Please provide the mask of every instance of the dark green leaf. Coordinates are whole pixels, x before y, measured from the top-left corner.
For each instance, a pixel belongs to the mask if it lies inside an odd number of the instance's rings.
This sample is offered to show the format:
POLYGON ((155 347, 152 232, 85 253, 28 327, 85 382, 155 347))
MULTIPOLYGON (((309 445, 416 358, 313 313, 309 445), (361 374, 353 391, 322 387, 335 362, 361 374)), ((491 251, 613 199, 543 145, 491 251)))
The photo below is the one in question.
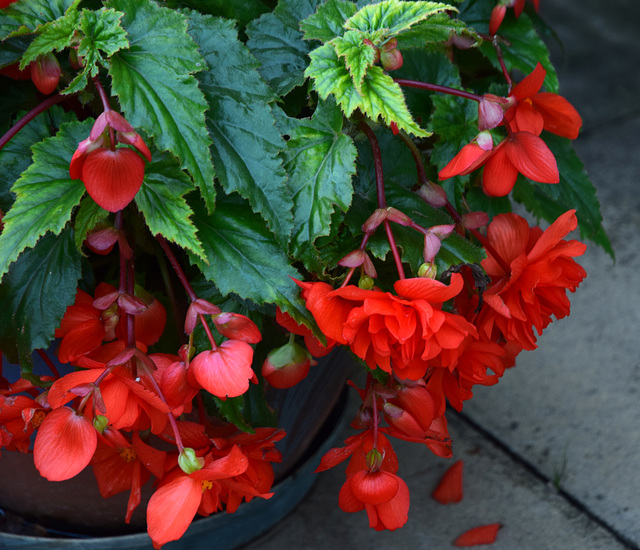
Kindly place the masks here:
POLYGON ((0 40, 3 40, 11 35, 18 35, 27 34, 35 31, 47 23, 52 22, 64 15, 69 8, 75 8, 80 2, 80 0, 25 0, 20 2, 14 3, 8 7, 0 11, 0 40))
POLYGON ((288 185, 294 197, 295 205, 294 228, 290 251, 296 256, 301 255, 317 237, 329 234, 331 226, 331 216, 336 205, 344 212, 349 208, 353 191, 351 180, 355 172, 355 162, 357 151, 351 138, 342 133, 343 119, 340 109, 332 101, 320 103, 312 119, 293 119, 282 115, 279 121, 282 132, 290 135, 284 155, 287 171, 290 175, 288 185))
POLYGON ((255 212, 260 213, 283 246, 288 242, 293 223, 291 211, 294 204, 286 186, 286 174, 278 153, 286 146, 275 126, 275 121, 269 104, 274 98, 273 92, 261 79, 256 69, 259 63, 239 40, 232 21, 192 13, 190 17, 190 33, 200 45, 200 50, 210 69, 199 74, 200 86, 210 106, 207 118, 207 126, 213 139, 212 151, 218 178, 227 194, 237 192, 248 200, 255 212))
POLYGON ((304 40, 318 40, 324 42, 331 40, 337 36, 341 36, 344 32, 344 22, 356 13, 357 9, 356 5, 352 2, 347 0, 329 0, 319 5, 316 12, 300 23, 300 28, 304 33, 304 40))
POLYGON ((172 10, 162 8, 147 0, 110 0, 109 5, 117 10, 125 12, 122 24, 129 36, 130 48, 116 53, 111 59, 111 72, 113 91, 118 97, 126 117, 134 127, 144 128, 147 134, 153 137, 159 150, 169 151, 180 160, 182 168, 187 169, 199 188, 208 208, 213 211, 215 200, 215 191, 213 186, 214 170, 209 149, 211 139, 206 130, 204 114, 208 106, 193 74, 205 68, 205 63, 197 50, 197 46, 188 34, 186 17, 172 10))
POLYGON ((182 195, 194 189, 189 177, 181 169, 175 159, 165 158, 148 164, 145 170, 145 176, 143 184, 135 199, 137 205, 153 235, 159 234, 204 260, 205 256, 201 245, 196 235, 196 229, 190 218, 194 214, 182 195))
POLYGON ((261 63, 259 71, 262 76, 278 95, 284 95, 303 83, 305 79, 304 72, 308 64, 308 53, 313 46, 303 40, 303 35, 299 28, 299 22, 312 14, 321 0, 281 0, 273 13, 265 14, 247 26, 247 33, 249 40, 247 44, 253 54, 261 63))
POLYGON ((70 10, 68 14, 44 26, 41 31, 31 43, 22 57, 20 64, 20 69, 24 69, 30 62, 42 55, 55 51, 60 51, 69 45, 73 37, 78 21, 78 12, 75 10, 70 10))
POLYGON ((335 38, 332 43, 339 58, 343 58, 352 80, 358 92, 362 93, 361 84, 369 68, 374 65, 377 52, 375 48, 363 42, 362 34, 358 31, 349 31, 342 36, 335 38))
POLYGON ((247 205, 226 203, 220 200, 214 215, 210 216, 198 205, 192 205, 195 213, 194 221, 209 264, 192 257, 207 279, 213 282, 224 296, 232 292, 244 299, 249 299, 259 305, 269 303, 276 304, 286 311, 300 323, 312 324, 303 302, 299 297, 299 290, 290 277, 300 278, 300 274, 289 265, 288 257, 277 244, 259 216, 253 213, 247 205))
POLYGON ((245 400, 243 395, 232 398, 227 398, 225 401, 214 396, 210 396, 215 404, 219 414, 223 418, 236 426, 241 430, 250 433, 254 433, 255 431, 247 422, 243 414, 245 400))
POLYGON ((431 16, 446 10, 456 10, 451 5, 437 2, 421 1, 385 0, 365 6, 345 22, 345 29, 357 30, 365 32, 374 32, 384 30, 387 37, 393 37, 407 30, 431 16))
POLYGON ((20 61, 19 60, 27 49, 31 41, 31 37, 18 36, 2 41, 0 44, 0 68, 2 68, 20 61))
POLYGON ((447 13, 437 13, 397 37, 398 41, 398 48, 403 51, 408 48, 420 48, 432 43, 446 42, 453 35, 464 35, 472 39, 477 39, 475 32, 469 29, 464 22, 457 19, 452 19, 447 13))
POLYGON ((32 350, 48 347, 68 305, 72 304, 75 298, 77 282, 81 275, 80 256, 74 245, 73 231, 67 227, 59 236, 45 235, 34 248, 25 251, 13 265, 0 284, 0 347, 11 363, 29 363, 32 350))
POLYGON ((4 228, 0 236, 0 277, 5 274, 10 266, 26 248, 33 247, 40 237, 49 231, 57 235, 70 219, 73 208, 78 205, 85 191, 82 181, 69 179, 69 164, 79 142, 89 134, 92 121, 86 121, 82 123, 71 123, 63 125, 57 135, 35 144, 32 148, 33 154, 33 163, 14 184, 11 190, 16 196, 15 202, 3 219, 4 228))

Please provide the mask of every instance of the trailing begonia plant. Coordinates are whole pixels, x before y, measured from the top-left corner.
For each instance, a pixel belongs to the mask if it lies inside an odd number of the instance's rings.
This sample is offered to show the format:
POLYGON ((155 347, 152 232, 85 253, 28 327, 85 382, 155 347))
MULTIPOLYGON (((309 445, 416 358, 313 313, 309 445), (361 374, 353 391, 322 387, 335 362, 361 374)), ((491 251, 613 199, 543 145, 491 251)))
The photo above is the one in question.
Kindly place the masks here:
POLYGON ((549 34, 534 1, 472 0, 441 2, 389 0, 156 0, 4 0, 0 14, 0 165, 0 347, 5 364, 0 379, 0 442, 3 450, 30 453, 40 474, 51 481, 70 479, 91 464, 103 497, 130 491, 126 522, 140 502, 140 487, 154 477, 154 492, 147 506, 148 532, 156 547, 181 537, 197 513, 234 512, 243 501, 272 496, 272 463, 281 459, 275 443, 286 436, 265 399, 265 387, 290 388, 306 377, 318 358, 339 347, 349 349, 367 372, 351 438, 325 455, 318 471, 350 459, 337 503, 346 513, 366 510, 371 528, 394 530, 406 523, 410 496, 391 443, 393 438, 416 442, 442 458, 453 456, 446 420, 447 405, 460 411, 476 385, 493 385, 553 320, 570 314, 569 298, 587 274, 576 261, 587 246, 569 235, 573 230, 612 254, 594 189, 571 143, 581 132, 581 116, 559 93, 558 79, 541 36, 549 34), (33 371, 34 352, 51 367, 47 375, 33 371), (529 218, 511 212, 515 203, 529 218))

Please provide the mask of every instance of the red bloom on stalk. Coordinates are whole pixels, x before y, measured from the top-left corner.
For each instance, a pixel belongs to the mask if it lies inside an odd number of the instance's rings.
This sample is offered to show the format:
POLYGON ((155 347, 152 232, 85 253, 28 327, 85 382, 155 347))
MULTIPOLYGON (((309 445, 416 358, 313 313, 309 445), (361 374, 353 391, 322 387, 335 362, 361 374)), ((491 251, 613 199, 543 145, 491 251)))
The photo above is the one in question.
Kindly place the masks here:
POLYGON ((466 145, 439 173, 439 179, 446 179, 459 175, 466 175, 483 166, 482 186, 486 194, 492 196, 505 196, 512 190, 517 178, 520 173, 529 179, 543 183, 559 183, 559 175, 555 158, 543 140, 529 131, 515 131, 494 148, 487 150, 473 143, 466 145))
POLYGON ((251 365, 253 358, 253 349, 248 343, 237 340, 226 340, 214 350, 205 350, 196 355, 190 364, 188 373, 190 383, 197 385, 220 398, 233 397, 241 395, 249 389, 249 381, 255 377, 251 365))
POLYGON ((477 334, 473 325, 458 315, 442 311, 442 303, 452 298, 459 293, 463 285, 462 276, 454 273, 449 286, 433 279, 416 278, 397 281, 394 286, 397 295, 375 290, 364 290, 351 285, 334 290, 324 283, 298 283, 303 289, 303 298, 323 333, 335 340, 346 345, 372 369, 379 367, 389 373, 393 372, 399 379, 418 380, 424 376, 428 367, 427 361, 435 357, 444 349, 455 351, 468 334, 477 334))
MULTIPOLYGON (((498 30, 504 18, 508 7, 513 7, 516 19, 520 16, 524 8, 525 0, 501 0, 493 9, 490 16, 489 29, 489 34, 493 36, 498 30)), ((539 0, 532 0, 536 11, 539 9, 539 0)))
POLYGON ((563 97, 553 93, 539 91, 543 84, 547 72, 539 62, 533 71, 514 87, 510 95, 518 101, 505 113, 505 117, 508 121, 517 125, 518 130, 528 132, 539 135, 543 129, 557 135, 571 139, 576 139, 582 124, 582 119, 574 107, 563 97))
POLYGON ((572 259, 586 251, 586 245, 576 240, 567 241, 562 238, 578 226, 574 209, 562 215, 543 232, 539 227, 530 228, 525 219, 515 214, 500 214, 494 218, 488 228, 487 238, 490 245, 499 258, 495 258, 491 252, 481 265, 492 279, 492 284, 484 294, 484 300, 489 307, 483 308, 478 319, 478 328, 491 338, 498 329, 505 339, 527 349, 535 349, 536 343, 533 326, 539 335, 551 321, 552 315, 559 319, 570 313, 570 305, 566 290, 574 291, 586 275, 585 270, 572 259))
POLYGON ((111 212, 116 212, 128 205, 140 189, 144 178, 145 160, 151 161, 150 151, 142 139, 124 117, 112 110, 107 110, 98 117, 88 138, 80 143, 70 162, 70 178, 82 180, 89 194, 99 206, 111 212), (139 155, 133 150, 126 147, 115 147, 118 142, 133 146, 144 158, 139 155), (112 134, 115 141, 111 142, 112 134))
POLYGON ((198 511, 204 499, 208 498, 212 489, 218 490, 217 480, 234 477, 245 472, 249 464, 247 458, 238 447, 234 446, 226 457, 215 459, 209 455, 205 459, 205 466, 189 474, 176 470, 174 475, 168 478, 149 500, 147 511, 147 529, 156 549, 170 541, 179 539, 187 529, 198 511))

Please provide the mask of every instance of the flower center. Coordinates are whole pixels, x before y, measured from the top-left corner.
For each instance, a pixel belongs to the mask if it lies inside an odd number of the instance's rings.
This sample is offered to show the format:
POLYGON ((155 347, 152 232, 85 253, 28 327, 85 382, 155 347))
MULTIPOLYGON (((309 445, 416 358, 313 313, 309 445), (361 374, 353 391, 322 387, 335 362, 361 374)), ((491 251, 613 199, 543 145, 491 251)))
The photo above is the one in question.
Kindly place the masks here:
POLYGON ((121 449, 119 453, 120 457, 126 462, 129 463, 133 461, 137 458, 137 456, 133 447, 128 447, 121 449))

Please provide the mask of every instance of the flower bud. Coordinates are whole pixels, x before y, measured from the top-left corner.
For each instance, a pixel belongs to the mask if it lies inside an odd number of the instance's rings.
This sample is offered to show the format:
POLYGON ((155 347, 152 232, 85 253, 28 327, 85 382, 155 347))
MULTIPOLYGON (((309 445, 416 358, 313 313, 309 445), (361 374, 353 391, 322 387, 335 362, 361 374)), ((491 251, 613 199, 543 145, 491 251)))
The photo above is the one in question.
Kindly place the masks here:
POLYGON ((480 101, 478 107, 478 128, 482 131, 491 129, 497 127, 502 122, 504 114, 502 106, 498 103, 491 100, 484 96, 480 101))
POLYGON ((185 448, 180 454, 178 458, 178 463, 183 472, 187 474, 190 474, 203 468, 205 463, 204 458, 197 456, 195 450, 192 448, 185 448))
POLYGON ((107 427, 109 423, 109 421, 107 417, 103 415, 96 415, 93 420, 93 425, 94 427, 98 432, 102 434, 107 427))
POLYGON ((366 454, 366 462, 369 472, 375 472, 379 470, 382 465, 384 455, 374 447, 366 454))
POLYGON ((361 289, 366 290, 370 290, 374 287, 375 283, 373 279, 369 276, 365 274, 363 274, 360 278, 358 283, 358 287, 361 289))
POLYGON ((271 351, 268 355, 262 366, 262 374, 273 387, 282 389, 291 387, 295 385, 306 377, 309 371, 311 364, 311 356, 307 350, 294 342, 292 341, 284 345, 271 351))
POLYGON ((58 60, 51 52, 39 57, 30 64, 31 72, 31 79, 38 90, 45 95, 51 94, 57 88, 61 74, 61 69, 58 60))
POLYGON ((427 182, 418 189, 417 194, 429 205, 437 208, 445 206, 447 202, 446 192, 438 185, 428 182, 427 182))
MULTIPOLYGON (((400 51, 394 48, 388 51, 385 50, 386 45, 382 50, 380 54, 380 60, 383 67, 386 71, 391 71, 396 70, 401 68, 403 64, 403 59, 402 55, 400 51)), ((397 46, 397 40, 396 43, 397 46)))
POLYGON ((437 268, 433 262, 430 262, 421 264, 419 268, 417 273, 418 277, 422 278, 426 278, 435 279, 437 275, 437 268))

